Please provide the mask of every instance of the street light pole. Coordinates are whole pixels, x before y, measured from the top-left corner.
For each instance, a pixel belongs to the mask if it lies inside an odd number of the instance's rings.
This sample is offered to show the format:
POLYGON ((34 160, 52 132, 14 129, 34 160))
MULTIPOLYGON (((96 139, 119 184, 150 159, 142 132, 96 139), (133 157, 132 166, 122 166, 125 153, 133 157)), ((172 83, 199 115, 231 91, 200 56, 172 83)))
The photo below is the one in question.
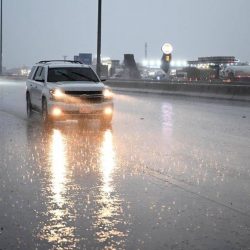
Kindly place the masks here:
POLYGON ((3 18, 3 13, 2 6, 3 8, 2 1, 2 0, 1 1, 1 12, 0 23, 1 21, 0 28, 0 74, 1 76, 3 72, 2 61, 2 32, 3 34, 2 30, 3 26, 2 24, 3 18))
POLYGON ((101 26, 102 16, 101 18, 102 14, 102 0, 98 0, 98 24, 97 41, 97 61, 96 70, 99 77, 101 76, 101 28, 102 24, 101 26))

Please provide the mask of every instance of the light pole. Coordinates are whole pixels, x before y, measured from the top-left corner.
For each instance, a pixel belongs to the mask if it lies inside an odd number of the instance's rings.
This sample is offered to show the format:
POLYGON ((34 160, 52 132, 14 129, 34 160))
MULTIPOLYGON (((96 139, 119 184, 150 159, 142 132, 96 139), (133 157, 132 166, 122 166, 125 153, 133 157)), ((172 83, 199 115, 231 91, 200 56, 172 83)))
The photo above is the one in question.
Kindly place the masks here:
POLYGON ((2 4, 2 0, 1 1, 1 12, 0 23, 1 21, 0 28, 0 74, 1 76, 3 72, 2 65, 2 32, 3 34, 2 30, 3 24, 2 26, 3 17, 3 13, 2 9, 3 5, 2 4))
POLYGON ((102 14, 102 0, 98 0, 98 23, 97 40, 97 61, 96 70, 99 77, 101 76, 101 28, 102 24, 101 26, 102 16, 101 18, 102 14))

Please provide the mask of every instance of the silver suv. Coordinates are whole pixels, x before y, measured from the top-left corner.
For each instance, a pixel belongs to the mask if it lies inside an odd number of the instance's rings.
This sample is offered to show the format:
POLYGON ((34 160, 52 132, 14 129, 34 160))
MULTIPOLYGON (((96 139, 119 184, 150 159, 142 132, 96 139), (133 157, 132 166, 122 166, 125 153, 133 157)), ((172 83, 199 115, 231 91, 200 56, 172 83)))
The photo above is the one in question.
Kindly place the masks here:
POLYGON ((51 61, 41 61, 33 67, 26 83, 26 92, 27 114, 29 118, 34 110, 42 114, 42 119, 45 124, 48 124, 56 120, 76 119, 82 121, 87 118, 96 118, 100 120, 102 125, 106 125, 110 124, 112 120, 113 110, 112 92, 100 80, 91 67, 76 61, 66 61, 55 60, 51 61))

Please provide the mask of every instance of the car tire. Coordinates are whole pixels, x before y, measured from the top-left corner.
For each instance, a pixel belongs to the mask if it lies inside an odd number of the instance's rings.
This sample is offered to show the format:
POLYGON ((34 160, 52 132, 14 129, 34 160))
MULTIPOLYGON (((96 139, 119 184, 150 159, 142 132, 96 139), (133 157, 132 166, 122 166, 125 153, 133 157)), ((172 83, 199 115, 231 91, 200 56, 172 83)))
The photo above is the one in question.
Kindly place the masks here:
POLYGON ((44 125, 50 125, 52 124, 52 120, 49 115, 48 113, 47 102, 45 98, 43 98, 42 103, 42 121, 44 125))
POLYGON ((27 118, 31 118, 33 112, 32 111, 32 106, 31 102, 30 95, 31 94, 27 93, 26 98, 26 106, 27 118))

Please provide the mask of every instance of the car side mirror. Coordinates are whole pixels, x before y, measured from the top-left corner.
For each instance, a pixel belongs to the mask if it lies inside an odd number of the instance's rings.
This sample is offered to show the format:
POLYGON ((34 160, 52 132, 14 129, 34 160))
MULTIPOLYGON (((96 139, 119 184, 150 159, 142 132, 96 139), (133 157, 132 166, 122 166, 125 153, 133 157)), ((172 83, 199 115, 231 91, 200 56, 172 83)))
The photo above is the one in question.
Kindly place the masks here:
POLYGON ((100 82, 104 82, 108 79, 103 78, 99 79, 102 81, 100 82))

